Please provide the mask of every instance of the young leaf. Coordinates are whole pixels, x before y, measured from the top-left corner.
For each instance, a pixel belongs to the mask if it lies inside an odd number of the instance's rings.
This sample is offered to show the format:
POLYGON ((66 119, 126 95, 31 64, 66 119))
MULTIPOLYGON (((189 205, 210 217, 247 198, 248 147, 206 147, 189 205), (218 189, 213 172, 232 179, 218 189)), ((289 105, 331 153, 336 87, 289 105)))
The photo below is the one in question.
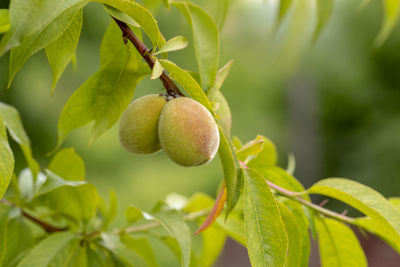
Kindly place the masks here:
POLYGON ((325 0, 323 1, 317 1, 317 5, 318 21, 315 32, 314 33, 314 40, 316 40, 317 39, 329 20, 333 11, 334 4, 334 0, 325 0))
POLYGON ((6 257, 7 245, 7 238, 6 238, 8 231, 7 232, 8 225, 9 213, 12 207, 4 205, 0 205, 0 236, 3 238, 0 238, 0 266, 3 266, 2 262, 3 262, 5 255, 6 257))
POLYGON ((217 2, 218 4, 218 8, 217 6, 218 12, 218 18, 217 20, 219 29, 222 29, 223 26, 225 21, 228 14, 229 9, 232 4, 231 2, 233 2, 230 0, 221 0, 217 2))
POLYGON ((154 55, 157 55, 163 53, 180 50, 185 48, 188 44, 188 41, 186 37, 182 36, 175 36, 166 42, 154 55))
POLYGON ((233 64, 234 60, 231 60, 227 63, 219 70, 218 71, 216 75, 216 78, 214 86, 209 90, 207 92, 207 96, 208 94, 209 98, 212 98, 214 94, 215 94, 219 91, 223 84, 225 80, 228 75, 233 64))
POLYGON ((8 9, 0 9, 0 34, 4 33, 8 31, 10 27, 9 18, 9 13, 8 9))
POLYGON ((23 153, 29 167, 35 176, 39 170, 39 166, 35 159, 33 158, 31 148, 31 144, 29 138, 26 133, 23 127, 20 116, 17 110, 13 107, 9 105, 0 102, 0 115, 3 119, 12 139, 18 143, 23 153))
POLYGON ((18 267, 46 266, 48 266, 61 252, 67 248, 69 244, 75 240, 77 240, 77 236, 73 233, 69 232, 58 232, 60 233, 55 233, 51 235, 44 239, 31 250, 22 260, 18 265, 18 267))
POLYGON ((321 262, 321 267, 338 267, 357 266, 362 267, 367 265, 366 259, 362 249, 356 237, 351 229, 344 224, 335 220, 327 218, 318 218, 316 221, 316 225, 318 236, 319 249, 321 262))
POLYGON ((175 238, 179 245, 181 253, 181 267, 188 267, 190 263, 191 251, 191 237, 190 230, 187 224, 183 220, 183 219, 177 211, 171 210, 169 211, 152 214, 161 224, 170 235, 175 238))
POLYGON ((151 79, 155 79, 159 78, 162 74, 164 70, 163 66, 162 66, 158 60, 156 60, 154 65, 152 71, 151 79))
POLYGON ((161 47, 165 43, 165 39, 160 32, 156 21, 152 14, 145 8, 141 5, 132 1, 122 0, 92 0, 94 1, 106 4, 127 14, 138 23, 150 39, 152 42, 154 49, 156 46, 161 47))
POLYGON ((389 233, 397 251, 400 251, 400 212, 385 198, 381 194, 370 188, 357 182, 341 178, 330 178, 319 181, 308 190, 309 193, 328 196, 339 200, 357 209, 373 220, 375 225, 385 229, 389 233))
POLYGON ((252 159, 247 163, 248 166, 253 168, 266 167, 271 167, 275 165, 277 161, 277 152, 275 146, 267 137, 263 136, 257 136, 256 140, 264 139, 263 140, 262 145, 262 148, 258 155, 252 159))
POLYGON ((270 189, 262 176, 253 170, 246 170, 243 202, 244 208, 244 217, 247 247, 251 264, 254 266, 284 266, 286 259, 288 247, 288 238, 285 230, 285 226, 278 208, 277 203, 270 189))
POLYGON ((398 20, 400 13, 400 3, 399 1, 389 0, 383 0, 385 8, 385 17, 384 22, 378 35, 376 39, 375 40, 375 46, 380 46, 386 40, 388 36, 395 26, 398 20))
MULTIPOLYGON (((9 15, 10 17, 10 29, 0 42, 0 56, 12 48, 29 39, 33 36, 37 36, 41 32, 47 31, 49 26, 53 25, 55 20, 59 20, 59 17, 71 10, 78 10, 89 2, 86 0, 71 0, 62 2, 50 0, 15 0, 10 3, 9 15)), ((54 38, 54 41, 60 33, 53 33, 45 38, 54 38)))
POLYGON ((66 148, 57 152, 53 157, 48 165, 48 169, 53 173, 61 177, 66 180, 73 181, 85 181, 85 166, 83 161, 81 157, 75 152, 74 148, 66 148))
POLYGON ((215 80, 219 62, 219 36, 218 27, 210 16, 202 9, 198 6, 188 2, 173 2, 173 5, 177 7, 185 16, 192 28, 195 51, 198 67, 201 79, 201 85, 204 90, 207 90, 213 87, 215 80))
POLYGON ((239 149, 236 152, 238 159, 244 161, 247 157, 257 155, 262 151, 263 151, 264 142, 265 138, 262 136, 258 135, 254 140, 252 140, 245 144, 239 149))
POLYGON ((110 203, 109 208, 105 217, 103 223, 102 229, 104 230, 108 229, 109 226, 112 221, 113 220, 114 220, 117 214, 117 210, 118 206, 116 194, 114 190, 110 190, 109 199, 110 197, 110 203))
POLYGON ((156 260, 153 249, 150 244, 148 240, 145 238, 135 238, 131 236, 127 235, 122 235, 121 237, 121 241, 125 246, 134 251, 149 265, 147 266, 155 267, 159 266, 156 260))
POLYGON ((133 223, 139 220, 139 219, 143 218, 143 214, 141 210, 137 208, 132 205, 129 205, 125 211, 125 217, 128 223, 133 223))
POLYGON ((14 159, 13 154, 9 145, 7 138, 6 127, 2 117, 2 114, 0 112, 0 199, 2 198, 7 189, 12 177, 14 166, 14 159))
POLYGON ((105 4, 104 7, 107 13, 113 17, 128 24, 129 25, 140 28, 140 26, 133 18, 126 14, 120 11, 119 10, 105 4))
POLYGON ((141 61, 141 57, 134 48, 123 44, 120 31, 116 24, 112 23, 104 36, 101 48, 101 66, 99 71, 92 76, 79 88, 74 92, 65 105, 61 113, 58 124, 58 148, 69 132, 94 120, 95 122, 92 132, 90 143, 94 141, 97 137, 114 124, 128 105, 130 100, 133 96, 136 85, 144 75, 149 74, 149 68, 141 61))
POLYGON ((9 68, 9 79, 8 86, 9 88, 16 74, 22 67, 29 58, 31 56, 43 48, 57 40, 70 26, 74 18, 82 7, 87 3, 83 2, 80 4, 70 8, 61 14, 47 25, 44 26, 41 30, 29 35, 23 39, 19 45, 11 49, 11 52, 9 68))
POLYGON ((81 9, 72 17, 72 21, 66 30, 52 43, 45 48, 46 55, 53 72, 52 93, 53 93, 56 84, 60 77, 71 60, 75 55, 75 51, 78 43, 82 27, 83 17, 82 18, 83 13, 81 9))
POLYGON ((48 170, 46 172, 46 179, 43 184, 39 187, 34 188, 36 189, 35 197, 37 197, 64 186, 79 186, 85 184, 84 182, 80 181, 69 181, 65 180, 48 170))

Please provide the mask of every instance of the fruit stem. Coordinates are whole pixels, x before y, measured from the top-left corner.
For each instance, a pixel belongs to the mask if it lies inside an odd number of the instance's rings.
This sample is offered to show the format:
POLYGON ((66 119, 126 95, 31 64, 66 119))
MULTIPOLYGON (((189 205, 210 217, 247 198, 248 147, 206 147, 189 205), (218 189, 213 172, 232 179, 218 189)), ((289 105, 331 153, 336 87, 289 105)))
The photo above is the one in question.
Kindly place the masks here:
MULTIPOLYGON (((144 43, 138 38, 125 22, 123 22, 113 17, 112 17, 117 24, 121 30, 123 34, 124 42, 127 42, 127 39, 133 44, 136 49, 145 60, 149 66, 152 71, 155 61, 150 49, 146 47, 144 43)), ((168 94, 173 96, 177 95, 184 96, 177 86, 167 74, 164 70, 159 78, 163 84, 168 94)))

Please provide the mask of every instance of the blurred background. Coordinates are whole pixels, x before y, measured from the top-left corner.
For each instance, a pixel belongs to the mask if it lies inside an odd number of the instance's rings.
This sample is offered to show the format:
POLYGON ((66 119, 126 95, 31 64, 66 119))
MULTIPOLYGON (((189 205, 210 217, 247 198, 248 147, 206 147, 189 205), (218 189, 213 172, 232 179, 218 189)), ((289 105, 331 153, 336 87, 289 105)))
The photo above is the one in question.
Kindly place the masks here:
MULTIPOLYGON (((319 179, 330 177, 344 177, 353 179, 373 187, 387 197, 400 195, 400 27, 396 28, 387 41, 379 48, 372 46, 382 24, 382 1, 373 1, 361 10, 359 0, 336 0, 332 17, 318 39, 307 49, 297 49, 299 39, 274 28, 271 10, 274 1, 250 0, 234 0, 221 33, 221 66, 233 58, 235 62, 222 90, 230 105, 233 117, 233 134, 245 142, 260 134, 267 136, 275 143, 279 153, 280 166, 286 167, 288 154, 292 152, 296 158, 296 177, 307 187, 319 179), (287 47, 280 47, 279 37, 286 39, 287 47)), ((108 192, 112 187, 117 193, 119 204, 119 216, 114 224, 119 224, 124 220, 123 211, 131 203, 147 211, 160 199, 173 192, 188 196, 200 190, 214 196, 223 175, 217 159, 205 166, 193 168, 182 168, 171 162, 163 152, 148 156, 137 156, 122 149, 118 140, 118 124, 97 140, 92 146, 88 147, 90 125, 73 132, 67 139, 63 147, 73 146, 86 162, 88 180, 97 186, 102 196, 108 199, 108 192)), ((8 55, 0 59, 0 101, 8 103, 17 107, 33 144, 34 155, 44 168, 50 159, 45 155, 55 147, 58 115, 68 98, 99 66, 99 50, 101 38, 111 20, 100 5, 91 3, 84 10, 84 25, 77 52, 77 67, 69 66, 59 82, 52 97, 50 93, 52 77, 44 52, 38 53, 27 62, 9 90, 5 90, 8 74, 8 55)), ((370 266, 396 266, 400 258, 391 248, 372 236, 359 237, 366 251, 370 266)), ((174 9, 157 8, 155 2, 153 11, 166 38, 181 35, 191 38, 191 33, 183 17, 174 9)), ((232 241, 228 241, 224 251, 215 266, 250 266, 245 250, 232 241)), ((196 70, 193 48, 190 44, 185 50, 169 54, 171 58, 184 68, 196 70)), ((135 94, 135 98, 145 94, 162 92, 162 84, 157 80, 144 79, 139 85, 135 94)), ((173 257, 166 252, 161 253, 162 266, 176 266, 173 257)), ((17 172, 26 166, 18 147, 14 143, 17 159, 16 166, 17 172)), ((214 1, 196 1, 212 13, 216 10, 214 1)), ((314 247, 309 266, 319 266, 316 246, 314 247)), ((8 0, 0 2, 0 8, 8 8, 8 0)), ((339 210, 343 208, 331 201, 330 207, 339 210)), ((156 1, 146 0, 146 4, 151 5, 156 1)))

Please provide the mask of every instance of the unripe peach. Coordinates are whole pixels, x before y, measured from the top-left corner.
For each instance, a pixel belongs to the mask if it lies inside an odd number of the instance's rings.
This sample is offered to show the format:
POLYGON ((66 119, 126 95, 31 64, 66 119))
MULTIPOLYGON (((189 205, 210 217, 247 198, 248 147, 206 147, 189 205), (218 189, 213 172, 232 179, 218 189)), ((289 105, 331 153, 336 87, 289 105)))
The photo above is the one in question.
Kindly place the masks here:
POLYGON ((163 96, 153 94, 141 97, 131 103, 122 116, 119 129, 119 140, 123 147, 130 152, 140 154, 149 154, 157 151, 161 148, 158 137, 158 130, 157 132, 158 123, 161 111, 166 103, 167 102, 163 96))
POLYGON ((225 98, 222 93, 218 91, 210 97, 210 101, 213 102, 217 103, 219 107, 215 110, 215 112, 218 117, 219 122, 222 128, 227 135, 230 136, 232 121, 231 112, 228 104, 225 98))
POLYGON ((186 97, 179 97, 171 100, 165 105, 161 113, 158 127, 160 143, 167 155, 176 163, 183 166, 195 166, 204 164, 213 159, 218 149, 219 143, 219 134, 218 127, 211 113, 201 104, 194 100, 186 97))

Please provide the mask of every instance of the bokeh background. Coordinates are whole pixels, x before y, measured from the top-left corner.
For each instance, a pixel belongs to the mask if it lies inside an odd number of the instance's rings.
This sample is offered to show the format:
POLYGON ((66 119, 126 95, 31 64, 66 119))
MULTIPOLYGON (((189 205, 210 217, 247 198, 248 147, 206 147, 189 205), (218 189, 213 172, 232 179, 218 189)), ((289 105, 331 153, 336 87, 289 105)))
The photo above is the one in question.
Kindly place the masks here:
MULTIPOLYGON (((297 159, 295 175, 306 187, 325 177, 344 177, 353 179, 371 186, 386 196, 400 196, 400 27, 396 28, 387 41, 381 47, 374 47, 373 42, 381 27, 383 11, 381 1, 373 1, 361 10, 359 0, 336 0, 332 17, 319 38, 308 49, 292 53, 296 45, 296 38, 287 40, 292 46, 276 50, 279 45, 276 36, 285 38, 285 31, 275 32, 270 13, 274 1, 252 0, 234 0, 221 34, 221 66, 231 59, 236 61, 222 89, 230 105, 233 117, 233 135, 247 141, 262 133, 277 145, 281 165, 286 166, 288 154, 293 153, 297 159)), ((106 198, 111 187, 117 192, 119 203, 119 213, 115 225, 123 222, 123 210, 131 203, 147 211, 160 199, 173 192, 188 196, 200 190, 214 196, 223 175, 217 159, 205 166, 193 168, 182 168, 171 162, 163 152, 148 156, 139 156, 131 154, 122 149, 118 141, 118 124, 97 140, 92 146, 88 147, 90 125, 73 132, 62 146, 67 147, 73 146, 86 162, 88 180, 98 186, 100 193, 106 198)), ((91 3, 85 8, 83 32, 77 50, 77 67, 69 66, 60 81, 53 96, 50 95, 51 71, 43 52, 38 53, 27 62, 9 90, 5 90, 8 74, 8 55, 0 58, 0 101, 14 105, 20 111, 23 122, 33 144, 34 155, 44 168, 50 159, 45 155, 55 147, 58 115, 68 98, 99 66, 99 50, 101 38, 111 20, 100 5, 91 3)), ((168 39, 178 34, 191 38, 191 33, 183 17, 174 9, 157 8, 156 1, 146 0, 146 5, 155 2, 153 11, 159 22, 161 30, 168 39)), ((367 253, 370 266, 396 266, 400 258, 392 249, 373 236, 359 237, 367 253)), ((230 240, 215 266, 250 266, 245 250, 230 240)), ((193 46, 189 45, 184 51, 171 53, 170 58, 184 68, 196 70, 193 46)), ((135 98, 145 94, 162 92, 161 82, 144 79, 136 89, 135 98)), ((159 259, 163 261, 162 266, 176 266, 173 257, 163 250, 159 259)), ((196 1, 214 14, 217 1, 196 1)), ((17 160, 16 170, 21 170, 25 163, 19 150, 14 144, 17 160)), ((318 266, 317 247, 314 247, 309 266, 318 266)), ((339 210, 344 208, 331 200, 330 207, 339 210)), ((0 8, 6 8, 9 1, 1 0, 0 8)))

